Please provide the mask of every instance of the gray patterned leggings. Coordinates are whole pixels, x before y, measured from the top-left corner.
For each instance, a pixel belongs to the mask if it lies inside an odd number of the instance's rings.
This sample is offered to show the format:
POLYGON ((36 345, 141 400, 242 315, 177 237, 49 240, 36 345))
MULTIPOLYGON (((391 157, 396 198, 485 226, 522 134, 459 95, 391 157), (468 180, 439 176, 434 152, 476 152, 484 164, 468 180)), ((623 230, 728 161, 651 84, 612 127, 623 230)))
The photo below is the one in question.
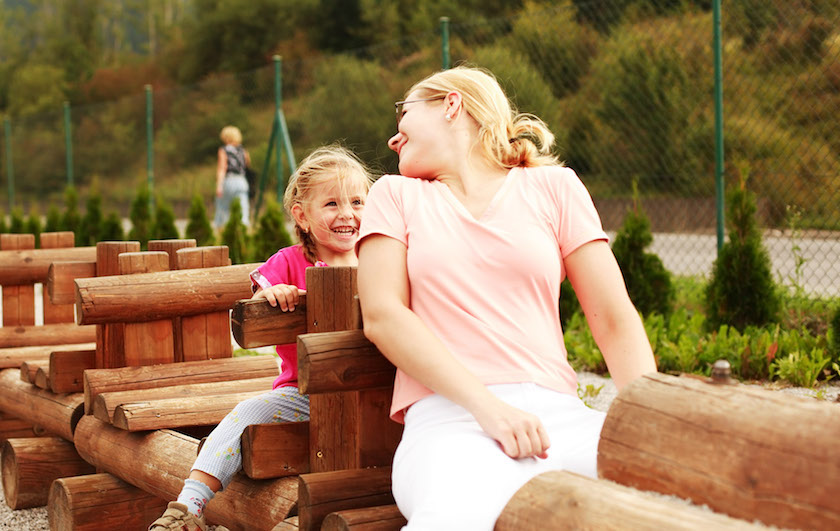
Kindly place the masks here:
POLYGON ((221 482, 222 489, 226 488, 236 473, 240 470, 242 465, 241 446, 241 436, 248 425, 276 422, 292 422, 309 420, 309 396, 299 394, 298 387, 286 386, 278 388, 254 398, 240 402, 218 425, 207 438, 192 467, 213 476, 221 482))

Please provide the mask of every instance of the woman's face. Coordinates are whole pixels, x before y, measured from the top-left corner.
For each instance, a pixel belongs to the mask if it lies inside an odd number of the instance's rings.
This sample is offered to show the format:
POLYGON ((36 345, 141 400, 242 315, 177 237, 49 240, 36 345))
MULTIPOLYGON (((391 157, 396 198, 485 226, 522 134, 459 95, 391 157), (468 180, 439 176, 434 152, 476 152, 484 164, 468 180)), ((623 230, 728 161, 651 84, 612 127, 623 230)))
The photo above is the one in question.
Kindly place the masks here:
POLYGON ((398 126, 398 132, 388 142, 388 146, 398 154, 399 160, 399 169, 401 174, 408 177, 434 179, 439 169, 436 164, 440 159, 445 142, 445 105, 443 99, 428 101, 411 101, 425 98, 415 90, 405 98, 409 103, 405 103, 402 107, 402 114, 398 126))

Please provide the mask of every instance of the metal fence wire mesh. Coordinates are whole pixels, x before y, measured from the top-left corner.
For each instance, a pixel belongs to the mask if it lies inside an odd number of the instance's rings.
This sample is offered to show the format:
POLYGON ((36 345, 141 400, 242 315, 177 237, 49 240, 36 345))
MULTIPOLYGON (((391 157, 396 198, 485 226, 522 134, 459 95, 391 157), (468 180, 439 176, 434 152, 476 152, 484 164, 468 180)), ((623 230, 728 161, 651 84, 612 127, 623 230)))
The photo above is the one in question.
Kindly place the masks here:
MULTIPOLYGON (((592 194, 607 230, 617 230, 631 204, 634 182, 655 234, 653 249, 674 274, 707 274, 716 254, 713 14, 711 0, 562 0, 551 5, 527 2, 516 17, 470 21, 453 19, 449 25, 451 64, 466 63, 491 69, 520 110, 543 117, 557 137, 556 152, 577 171, 592 194)), ((760 222, 779 280, 797 283, 813 294, 840 295, 840 69, 840 4, 835 0, 729 0, 722 7, 724 178, 728 188, 744 182, 757 195, 760 222)), ((393 105, 415 81, 442 67, 441 32, 427 32, 336 55, 291 54, 282 60, 282 106, 297 157, 319 145, 341 140, 379 172, 396 172, 396 158, 384 143, 394 132, 393 105)), ((263 168, 275 109, 274 67, 214 77, 190 86, 154 87, 154 190, 182 211, 196 192, 210 200, 219 129, 230 122, 241 128, 256 168, 263 168)), ((99 180, 129 183, 104 197, 104 205, 126 205, 146 179, 145 108, 142 80, 137 78, 137 92, 126 98, 72 107, 72 128, 75 182, 83 191, 99 180)), ((14 161, 16 204, 23 206, 51 199, 58 202, 67 177, 62 109, 51 109, 12 118, 11 155, 14 161)), ((111 72, 112 79, 97 79, 91 87, 132 82, 132 75, 111 72)), ((283 182, 269 171, 266 192, 282 192, 283 182)))

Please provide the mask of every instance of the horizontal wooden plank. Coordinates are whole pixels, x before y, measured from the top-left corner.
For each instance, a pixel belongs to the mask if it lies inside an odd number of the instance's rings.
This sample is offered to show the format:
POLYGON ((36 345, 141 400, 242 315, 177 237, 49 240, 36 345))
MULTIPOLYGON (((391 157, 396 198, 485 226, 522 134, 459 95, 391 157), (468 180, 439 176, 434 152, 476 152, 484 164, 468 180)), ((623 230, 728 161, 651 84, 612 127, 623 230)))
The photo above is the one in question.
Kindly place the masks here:
POLYGON ((96 342, 96 329, 92 326, 79 326, 73 323, 60 323, 38 326, 16 326, 0 327, 0 348, 74 344, 96 342))
POLYGON ((326 516, 321 527, 321 531, 399 531, 407 522, 396 505, 388 505, 345 510, 332 513, 326 516))
POLYGON ((75 280, 79 278, 90 278, 96 276, 96 262, 95 261, 76 261, 54 262, 50 265, 48 272, 46 284, 46 288, 50 301, 54 304, 75 304, 75 280))
POLYGON ((299 477, 299 490, 298 511, 301 529, 320 529, 322 522, 327 515, 336 511, 393 504, 394 500, 391 490, 391 466, 385 467, 304 474, 299 477))
POLYGON ((19 367, 23 361, 43 359, 49 359, 52 352, 56 350, 87 349, 95 349, 95 342, 80 343, 65 345, 47 345, 18 347, 0 348, 0 369, 19 367))
POLYGON ((114 411, 112 424, 118 428, 129 431, 144 431, 192 426, 205 426, 217 424, 238 404, 245 400, 258 397, 266 392, 266 390, 192 397, 188 399, 178 398, 148 400, 143 402, 120 404, 114 411))
POLYGON ((19 285, 47 282, 49 266, 54 262, 75 261, 96 261, 96 247, 70 247, 66 248, 20 250, 0 250, 0 286, 19 285))
POLYGON ((358 390, 389 386, 394 382, 396 369, 364 335, 361 329, 335 332, 305 334, 298 337, 299 386, 302 393, 313 394, 358 390))
POLYGON ((306 332, 306 297, 304 294, 293 312, 285 312, 278 306, 272 307, 266 299, 249 300, 240 300, 234 306, 231 315, 231 327, 234 338, 241 347, 246 349, 272 345, 295 343, 297 336, 306 332))

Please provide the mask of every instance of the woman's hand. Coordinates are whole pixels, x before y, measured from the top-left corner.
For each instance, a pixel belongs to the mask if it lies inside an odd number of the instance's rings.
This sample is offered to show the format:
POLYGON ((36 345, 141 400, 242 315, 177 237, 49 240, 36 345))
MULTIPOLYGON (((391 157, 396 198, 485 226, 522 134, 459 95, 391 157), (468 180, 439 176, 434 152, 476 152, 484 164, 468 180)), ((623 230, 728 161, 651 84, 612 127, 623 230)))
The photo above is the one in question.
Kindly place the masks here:
POLYGON ((251 298, 252 300, 263 298, 267 300, 271 306, 275 307, 279 305, 282 311, 293 311, 299 302, 301 294, 306 294, 305 290, 301 290, 294 285, 279 284, 270 287, 258 290, 251 298))
POLYGON ((499 443, 505 454, 512 458, 520 458, 533 457, 546 458, 550 442, 547 432, 537 416, 514 407, 494 397, 495 400, 484 402, 479 410, 473 412, 478 423, 485 432, 499 443))
POLYGON ((217 186, 216 191, 216 197, 221 198, 222 198, 223 194, 223 186, 217 186))

